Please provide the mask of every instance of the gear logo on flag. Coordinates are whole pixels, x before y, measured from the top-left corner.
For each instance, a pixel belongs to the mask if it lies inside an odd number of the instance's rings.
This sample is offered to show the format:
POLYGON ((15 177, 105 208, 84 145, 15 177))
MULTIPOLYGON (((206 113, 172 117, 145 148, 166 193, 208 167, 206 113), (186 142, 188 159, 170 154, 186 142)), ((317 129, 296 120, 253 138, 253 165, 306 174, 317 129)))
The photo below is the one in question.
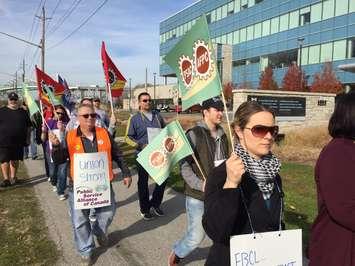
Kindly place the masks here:
POLYGON ((173 153, 176 149, 177 145, 177 141, 171 136, 166 137, 163 141, 163 145, 164 149, 167 153, 173 153))
POLYGON ((47 85, 43 79, 41 82, 41 88, 43 92, 47 95, 48 95, 48 90, 51 90, 51 92, 54 92, 54 87, 50 85, 47 85))
POLYGON ((166 162, 166 157, 164 153, 159 150, 156 150, 151 153, 149 157, 149 162, 151 166, 155 168, 159 168, 164 166, 166 162))
POLYGON ((109 82, 111 85, 115 83, 117 81, 117 77, 114 71, 114 69, 113 71, 110 67, 110 69, 108 69, 109 82))
POLYGON ((194 49, 193 57, 194 55, 194 61, 196 76, 198 76, 200 80, 203 79, 207 80, 210 77, 213 70, 213 65, 212 54, 207 44, 202 40, 199 40, 194 43, 193 51, 194 49))
POLYGON ((179 59, 179 63, 180 73, 185 86, 185 87, 190 88, 192 85, 194 80, 193 79, 193 62, 188 56, 182 55, 179 59))

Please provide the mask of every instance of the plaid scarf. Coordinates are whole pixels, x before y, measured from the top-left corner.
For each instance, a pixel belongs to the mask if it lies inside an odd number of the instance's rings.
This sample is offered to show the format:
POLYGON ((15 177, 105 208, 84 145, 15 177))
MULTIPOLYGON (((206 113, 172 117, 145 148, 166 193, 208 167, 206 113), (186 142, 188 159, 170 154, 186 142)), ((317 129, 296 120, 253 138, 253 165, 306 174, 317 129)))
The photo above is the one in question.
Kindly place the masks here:
POLYGON ((238 142, 235 146, 235 153, 242 159, 246 172, 249 172, 250 176, 254 179, 263 195, 264 200, 270 199, 274 188, 274 182, 275 176, 279 173, 281 165, 280 161, 270 152, 269 154, 264 156, 258 160, 249 155, 249 154, 238 142))

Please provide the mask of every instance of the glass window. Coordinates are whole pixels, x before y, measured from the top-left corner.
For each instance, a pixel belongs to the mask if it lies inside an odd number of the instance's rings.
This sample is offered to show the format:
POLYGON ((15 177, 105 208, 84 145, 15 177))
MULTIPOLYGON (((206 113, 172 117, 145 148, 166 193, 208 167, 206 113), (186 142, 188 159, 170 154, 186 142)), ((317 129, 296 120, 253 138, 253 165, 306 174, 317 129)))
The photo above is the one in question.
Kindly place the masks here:
POLYGON ((232 1, 233 2, 229 2, 228 5, 228 15, 235 13, 234 12, 234 2, 232 1))
POLYGON ((235 0, 234 3, 234 12, 236 13, 240 11, 240 0, 235 0))
MULTIPOLYGON (((338 16, 343 15, 348 13, 348 0, 336 0, 335 3, 335 16, 338 16)), ((350 0, 350 2, 353 1, 355 0, 350 0)))
POLYGON ((335 41, 333 44, 333 60, 341 60, 346 59, 346 40, 341 40, 339 41, 335 41))
POLYGON ((270 32, 271 34, 279 32, 279 17, 274 17, 276 18, 272 18, 271 21, 271 29, 270 27, 271 31, 270 32))
POLYGON ((221 19, 221 15, 222 9, 220 6, 219 8, 217 8, 216 12, 217 14, 216 19, 217 21, 221 19))
POLYGON ((311 64, 315 64, 319 63, 320 50, 320 46, 318 45, 314 45, 316 46, 310 46, 309 49, 309 54, 308 63, 311 64))
POLYGON ((355 40, 353 39, 351 40, 349 40, 348 43, 348 58, 354 58, 355 56, 355 40))
POLYGON ((212 10, 211 15, 211 23, 215 22, 216 20, 216 10, 214 10, 216 9, 212 10))
POLYGON ((320 1, 320 3, 312 5, 311 8, 311 17, 310 22, 312 23, 316 22, 321 21, 322 17, 322 4, 320 1))
POLYGON ((295 10, 297 11, 290 12, 289 19, 289 29, 291 29, 295 28, 299 26, 299 10, 295 10))
POLYGON ((326 43, 321 45, 321 51, 320 62, 324 62, 331 61, 332 59, 333 43, 326 43))
POLYGON ((208 24, 212 23, 211 22, 211 13, 207 14, 206 15, 206 19, 208 24))
POLYGON ((261 37, 262 31, 262 23, 258 23, 254 25, 254 37, 255 39, 261 37))
POLYGON ((255 0, 248 0, 248 8, 253 6, 254 4, 255 6, 255 0))
POLYGON ((221 38, 221 42, 222 44, 226 44, 227 42, 227 35, 225 34, 226 35, 222 35, 221 38))
POLYGON ((228 33, 227 36, 227 44, 228 44, 232 45, 233 43, 233 33, 231 32, 232 33, 228 33))
POLYGON ((311 13, 310 7, 307 7, 300 10, 300 12, 299 25, 302 26, 310 23, 310 11, 311 13))
POLYGON ((265 57, 261 56, 260 59, 260 71, 264 71, 264 69, 268 66, 269 62, 268 57, 265 57))
POLYGON ((192 21, 189 21, 188 24, 188 30, 190 30, 192 26, 192 21))
POLYGON ((246 28, 242 28, 241 30, 240 28, 240 42, 245 42, 246 40, 246 28))
POLYGON ((227 15, 227 9, 228 5, 223 5, 222 8, 222 17, 220 18, 225 18, 227 15))
POLYGON ((238 44, 239 42, 239 29, 238 31, 234 31, 233 34, 233 44, 238 44))
POLYGON ((324 20, 330 18, 334 16, 334 0, 325 0, 327 1, 323 1, 323 6, 322 19, 324 20))
POLYGON ((216 43, 219 44, 217 43, 221 43, 221 36, 218 36, 216 39, 216 43))
POLYGON ((351 0, 349 2, 349 14, 351 12, 355 12, 355 1, 351 0))
POLYGON ((266 36, 270 34, 270 20, 265 20, 267 21, 263 21, 262 24, 262 36, 266 36))
POLYGON ((253 40, 254 36, 254 29, 253 25, 249 26, 247 28, 247 41, 252 40, 253 40))
POLYGON ((302 53, 301 62, 298 62, 302 65, 307 65, 308 63, 308 57, 309 47, 303 47, 302 49, 302 53))
POLYGON ((248 0, 241 0, 241 10, 248 8, 248 0))
POLYGON ((283 31, 288 29, 289 19, 289 15, 287 12, 287 14, 280 16, 280 31, 283 31))

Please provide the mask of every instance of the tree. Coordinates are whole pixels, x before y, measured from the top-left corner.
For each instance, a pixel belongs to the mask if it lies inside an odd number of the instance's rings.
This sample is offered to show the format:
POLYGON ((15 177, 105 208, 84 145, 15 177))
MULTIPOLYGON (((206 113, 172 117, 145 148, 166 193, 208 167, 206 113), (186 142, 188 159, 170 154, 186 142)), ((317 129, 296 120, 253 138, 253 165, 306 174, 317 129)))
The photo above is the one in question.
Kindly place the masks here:
POLYGON ((276 81, 274 80, 273 75, 273 71, 271 67, 272 66, 268 66, 262 72, 260 76, 259 87, 262 90, 278 90, 278 86, 276 81))
POLYGON ((291 66, 290 65, 283 79, 282 86, 284 90, 291 91, 307 91, 307 83, 305 79, 305 73, 300 71, 300 69, 294 61, 291 66))
POLYGON ((342 91, 342 85, 340 81, 337 78, 334 71, 333 72, 332 63, 330 62, 325 62, 322 68, 322 72, 319 72, 314 75, 314 80, 311 86, 311 91, 314 92, 337 93, 338 93, 342 91))
POLYGON ((230 107, 232 106, 233 96, 233 90, 236 89, 236 88, 232 82, 229 82, 223 85, 223 93, 228 106, 230 107))

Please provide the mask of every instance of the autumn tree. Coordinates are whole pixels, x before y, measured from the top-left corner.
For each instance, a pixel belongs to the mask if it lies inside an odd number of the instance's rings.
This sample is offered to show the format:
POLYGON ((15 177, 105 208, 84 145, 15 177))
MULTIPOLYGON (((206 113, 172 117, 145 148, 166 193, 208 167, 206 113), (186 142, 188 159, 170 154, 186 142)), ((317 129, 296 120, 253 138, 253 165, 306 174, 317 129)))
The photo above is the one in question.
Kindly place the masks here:
POLYGON ((337 93, 338 93, 342 91, 342 85, 340 81, 337 78, 334 71, 333 72, 332 63, 330 62, 325 62, 322 68, 322 71, 315 74, 314 76, 314 80, 311 86, 311 91, 314 92, 337 93))
POLYGON ((291 91, 307 91, 307 83, 305 78, 305 74, 302 70, 302 73, 300 69, 294 61, 291 66, 290 65, 283 79, 282 86, 284 90, 291 91))
POLYGON ((232 82, 229 82, 223 85, 223 91, 225 99, 228 104, 228 106, 232 106, 233 96, 233 90, 236 89, 236 88, 232 82))
POLYGON ((276 81, 274 80, 272 67, 271 66, 267 66, 262 72, 260 76, 259 87, 262 90, 278 90, 278 86, 276 81))

